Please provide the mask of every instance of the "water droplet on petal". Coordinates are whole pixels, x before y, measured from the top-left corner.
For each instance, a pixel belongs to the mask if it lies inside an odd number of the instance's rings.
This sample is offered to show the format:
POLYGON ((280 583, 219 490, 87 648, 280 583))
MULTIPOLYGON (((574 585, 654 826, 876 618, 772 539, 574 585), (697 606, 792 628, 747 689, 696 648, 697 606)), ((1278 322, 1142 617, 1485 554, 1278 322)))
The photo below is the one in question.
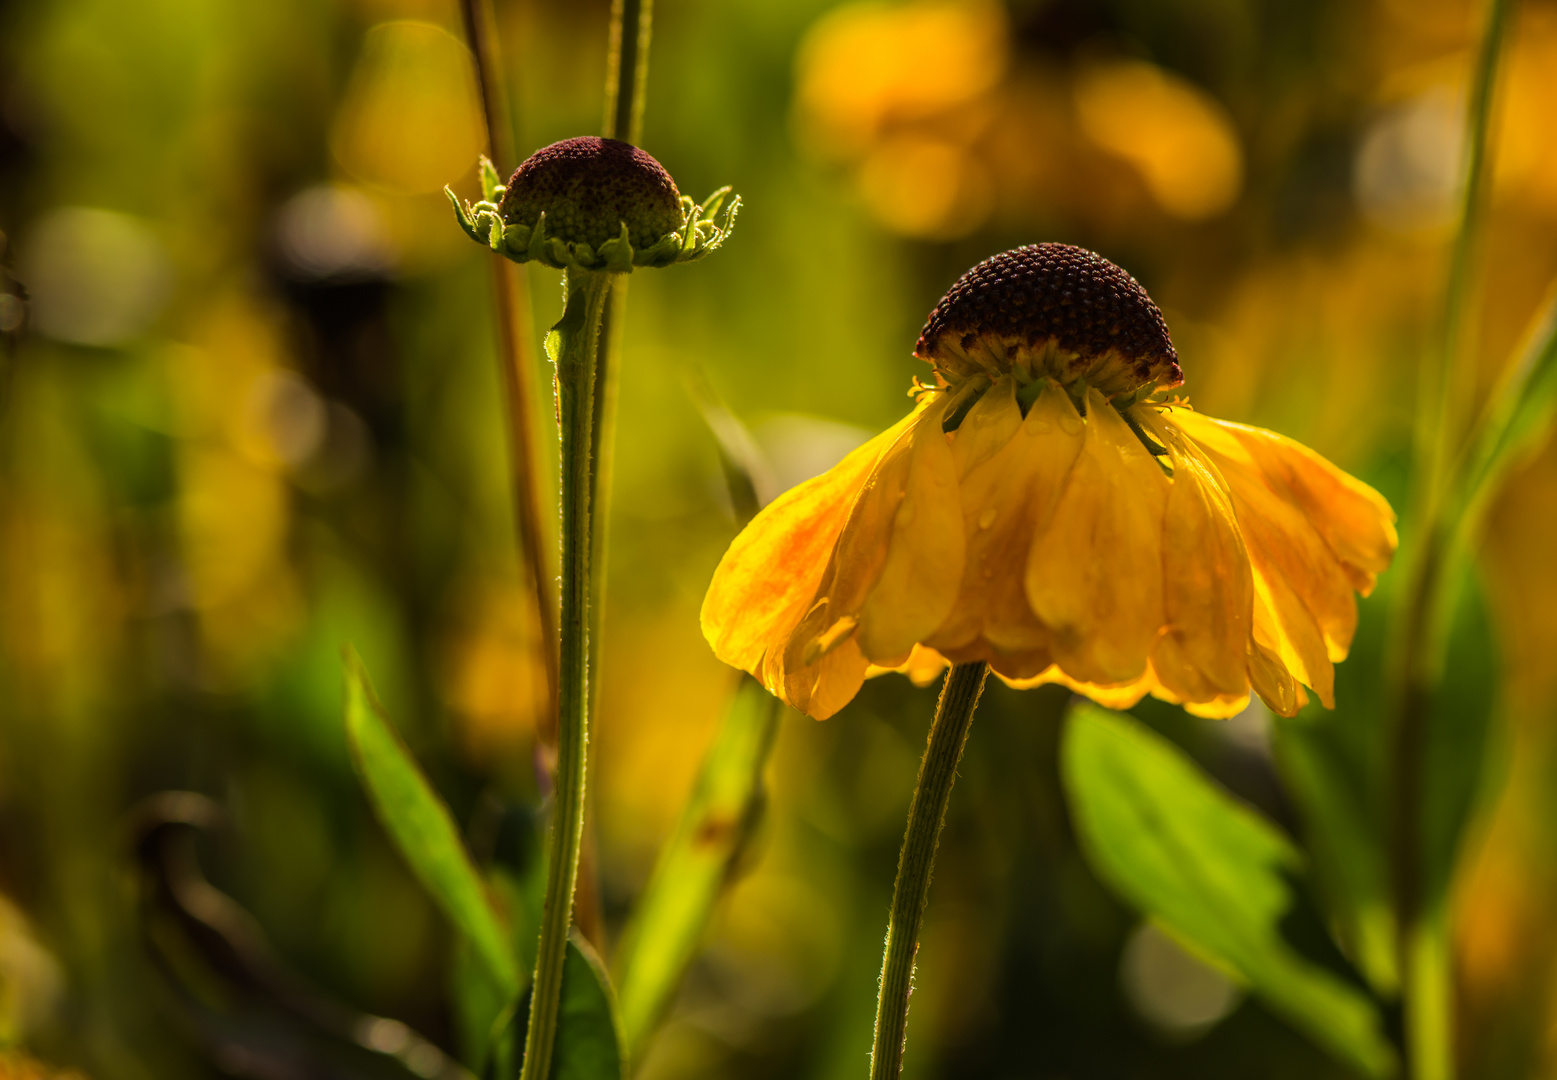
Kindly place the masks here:
POLYGON ((897 528, 906 528, 913 522, 914 510, 912 500, 905 498, 895 516, 894 523, 897 528))
POLYGON ((981 529, 987 529, 991 527, 997 516, 997 510, 993 506, 985 509, 978 519, 978 527, 981 529))

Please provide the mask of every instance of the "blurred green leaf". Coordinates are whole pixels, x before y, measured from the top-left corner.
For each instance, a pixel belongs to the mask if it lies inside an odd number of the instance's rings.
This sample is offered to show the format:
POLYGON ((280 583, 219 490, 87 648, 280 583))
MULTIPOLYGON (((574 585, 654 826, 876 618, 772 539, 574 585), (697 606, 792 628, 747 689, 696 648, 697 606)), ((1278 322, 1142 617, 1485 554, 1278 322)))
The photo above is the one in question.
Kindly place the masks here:
POLYGON ((1422 820, 1422 884, 1425 908, 1445 907, 1459 855, 1461 841, 1480 794, 1486 750, 1499 682, 1499 664, 1495 627, 1473 565, 1462 556, 1448 574, 1445 608, 1450 614, 1443 669, 1428 712, 1422 820))
POLYGON ((1245 980, 1264 1002, 1321 1046, 1371 1077, 1392 1076, 1396 1057, 1382 1033, 1377 1007, 1363 992, 1298 954, 1282 937, 1279 924, 1294 902, 1288 879, 1301 869, 1300 855, 1274 825, 1215 786, 1181 751, 1130 717, 1081 704, 1069 713, 1062 750, 1062 770, 1078 837, 1094 868, 1123 898, 1245 980))
POLYGON ((1551 430, 1557 411, 1557 289, 1555 285, 1531 330, 1493 394, 1475 430, 1457 490, 1455 503, 1446 517, 1451 522, 1469 521, 1472 516, 1469 512, 1495 490, 1498 482, 1524 455, 1542 443, 1551 430))
POLYGON ((664 1014, 695 951, 733 863, 750 834, 760 802, 762 773, 777 725, 780 703, 753 678, 744 675, 670 840, 663 849, 635 917, 626 932, 619 951, 618 970, 621 976, 621 1006, 630 1059, 638 1060, 656 1026, 664 1014))
POLYGON ((426 779, 376 699, 361 660, 348 645, 344 655, 346 679, 346 726, 353 762, 380 821, 419 880, 476 952, 507 1001, 515 1000, 523 986, 507 933, 487 901, 484 883, 465 848, 449 810, 426 779))
POLYGON ((561 1003, 550 1080, 618 1080, 625 1075, 621 1023, 604 965, 587 941, 575 931, 571 934, 564 963, 561 1003))
POLYGON ((1380 995, 1391 996, 1399 986, 1395 922, 1384 828, 1388 819, 1386 739, 1382 685, 1378 677, 1383 662, 1387 604, 1381 595, 1360 606, 1358 628, 1348 661, 1336 667, 1335 710, 1313 705, 1296 718, 1273 725, 1273 749, 1282 780, 1299 813, 1305 849, 1312 860, 1322 901, 1344 952, 1380 995))

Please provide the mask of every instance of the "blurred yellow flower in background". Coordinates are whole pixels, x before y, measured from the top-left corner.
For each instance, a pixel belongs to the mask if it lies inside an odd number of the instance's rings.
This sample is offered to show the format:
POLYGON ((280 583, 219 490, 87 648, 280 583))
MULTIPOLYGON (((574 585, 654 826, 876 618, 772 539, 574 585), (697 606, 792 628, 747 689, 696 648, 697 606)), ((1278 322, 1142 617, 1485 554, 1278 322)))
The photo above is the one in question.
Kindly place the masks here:
POLYGON ((1039 244, 997 255, 965 273, 931 314, 915 353, 936 368, 937 386, 920 388, 915 411, 827 472, 778 498, 737 537, 717 569, 701 613, 705 635, 720 659, 749 671, 785 702, 821 719, 853 698, 870 668, 983 661, 1016 686, 1060 682, 1108 706, 1127 707, 1149 693, 1207 716, 1230 716, 1245 707, 1251 688, 1277 713, 1290 716, 1307 701, 1305 686, 1333 705, 1333 663, 1345 658, 1356 626, 1355 592, 1368 593, 1396 550, 1394 515, 1382 496, 1300 445, 1275 433, 1203 417, 1159 393, 1182 383, 1177 357, 1159 310, 1132 277, 1100 257, 1069 245, 1039 244))
POLYGON ((1079 124, 1086 135, 1103 148, 1131 163, 1139 172, 1154 200, 1170 215, 1187 220, 1202 220, 1226 210, 1240 193, 1243 175, 1242 151, 1232 120, 1217 100, 1180 77, 1146 62, 1131 61, 1094 66, 1080 73, 1074 89, 1079 124))

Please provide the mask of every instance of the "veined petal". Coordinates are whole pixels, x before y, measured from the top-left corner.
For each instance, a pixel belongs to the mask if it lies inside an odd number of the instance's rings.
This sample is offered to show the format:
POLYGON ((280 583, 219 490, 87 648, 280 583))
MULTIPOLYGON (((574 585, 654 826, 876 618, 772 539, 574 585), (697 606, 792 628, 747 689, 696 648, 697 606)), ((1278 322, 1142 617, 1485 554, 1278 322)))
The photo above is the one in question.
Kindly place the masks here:
POLYGON ((783 697, 782 682, 769 679, 762 671, 764 655, 781 655, 796 625, 812 605, 832 551, 868 475, 918 414, 913 414, 860 447, 827 472, 788 491, 762 510, 732 542, 714 575, 700 613, 704 635, 719 658, 762 679, 770 691, 783 697))
POLYGON ((1252 643, 1273 657, 1298 681, 1314 689, 1326 708, 1333 708, 1333 667, 1322 632, 1305 604, 1280 573, 1272 573, 1251 551, 1251 558, 1255 589, 1252 643))
POLYGON ((1033 612, 1022 583, 1034 536, 1048 521, 1084 438, 1084 425, 1066 393, 1053 381, 1042 390, 1024 419, 1015 399, 1014 383, 994 388, 978 406, 989 404, 984 423, 964 437, 972 412, 958 431, 952 452, 966 470, 961 472, 961 519, 966 539, 966 561, 953 613, 927 640, 959 661, 986 658, 1000 674, 1016 677, 1033 675, 1049 666, 1051 634, 1033 612))
POLYGON ((1386 500, 1375 490, 1341 470, 1310 449, 1282 435, 1263 429, 1202 417, 1232 434, 1254 459, 1267 477, 1284 485, 1286 494, 1304 511, 1310 523, 1326 541, 1358 591, 1367 596, 1379 574, 1388 567, 1399 544, 1394 513, 1386 500))
POLYGON ((1069 678, 1104 685, 1130 682, 1145 672, 1149 652, 1163 623, 1162 532, 1169 482, 1157 463, 1109 402, 1096 390, 1088 390, 1084 441, 1047 527, 1036 536, 1027 563, 1024 589, 1036 615, 1054 632, 1054 657, 1069 678))
MULTIPOLYGON (((901 495, 895 500, 885 561, 859 612, 858 642, 862 652, 869 660, 896 662, 939 625, 952 611, 963 570, 965 548, 956 470, 949 437, 941 427, 953 400, 947 393, 939 407, 932 407, 911 431, 901 495)), ((884 508, 892 502, 889 486, 883 484, 861 498, 863 502, 880 496, 884 508)))
MULTIPOLYGON (((1352 579, 1280 475, 1267 474, 1260 461, 1229 427, 1185 411, 1174 415, 1169 422, 1181 426, 1208 455, 1228 485, 1252 565, 1266 581, 1272 611, 1295 640, 1306 635, 1298 626, 1303 620, 1298 609, 1303 607, 1321 632, 1328 661, 1344 660, 1355 631, 1357 615, 1352 579)), ((1321 688, 1304 678, 1317 692, 1321 688)))
POLYGON ((1197 447, 1174 425, 1164 422, 1154 409, 1136 409, 1139 420, 1168 449, 1174 472, 1165 512, 1163 539, 1163 566, 1165 631, 1153 651, 1154 665, 1163 684, 1184 702, 1209 702, 1212 698, 1245 695, 1248 688, 1246 648, 1251 630, 1253 586, 1248 557, 1225 483, 1197 447))

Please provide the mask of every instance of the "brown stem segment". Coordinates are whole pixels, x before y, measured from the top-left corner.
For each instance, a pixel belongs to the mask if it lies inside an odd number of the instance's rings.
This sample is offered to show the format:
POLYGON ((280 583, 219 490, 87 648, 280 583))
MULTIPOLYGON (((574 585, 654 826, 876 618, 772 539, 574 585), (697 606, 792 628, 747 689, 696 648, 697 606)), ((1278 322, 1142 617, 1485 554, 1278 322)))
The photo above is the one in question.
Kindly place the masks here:
MULTIPOLYGON (((507 422, 510 474, 518 553, 532 592, 549 707, 538 728, 543 743, 555 745, 558 684, 557 614, 551 574, 541 536, 540 496, 536 476, 533 389, 529 376, 534 359, 530 349, 533 333, 525 268, 503 259, 491 261, 499 337, 499 364, 507 422)), ((512 123, 501 76, 502 66, 492 0, 461 0, 465 27, 475 61, 492 160, 501 177, 516 165, 512 123)))
POLYGON ((906 1035, 906 1023, 919 936, 938 843, 957 768, 988 671, 986 662, 952 666, 945 680, 914 793, 894 888, 879 994, 870 1080, 896 1080, 901 1071, 906 1035))

